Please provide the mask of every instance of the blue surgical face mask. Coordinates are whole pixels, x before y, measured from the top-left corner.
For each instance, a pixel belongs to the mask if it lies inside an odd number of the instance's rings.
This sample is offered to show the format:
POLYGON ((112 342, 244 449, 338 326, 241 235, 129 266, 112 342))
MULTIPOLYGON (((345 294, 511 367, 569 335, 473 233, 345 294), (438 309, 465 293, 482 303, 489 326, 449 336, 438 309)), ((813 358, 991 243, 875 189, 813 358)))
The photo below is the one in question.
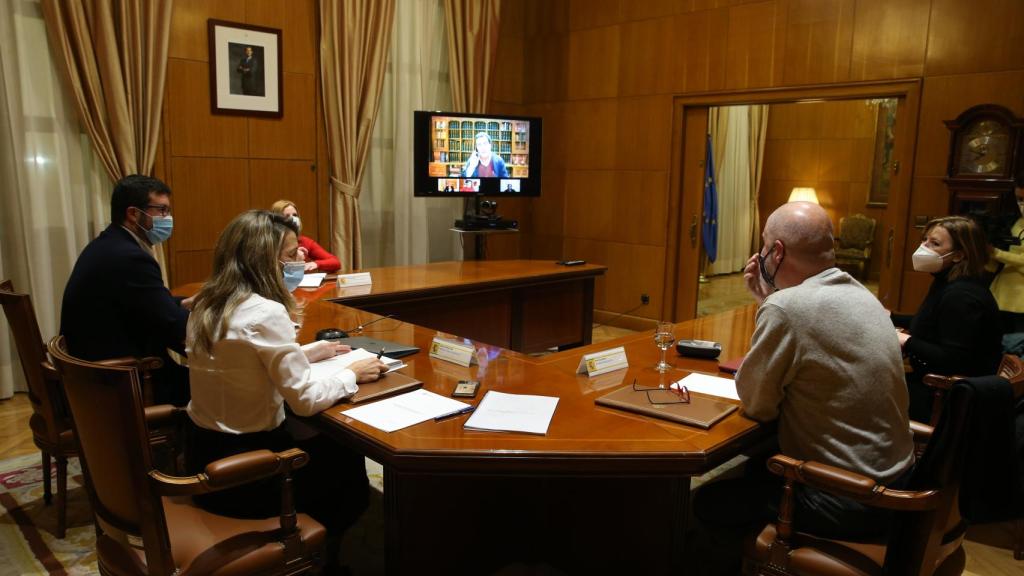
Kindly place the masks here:
POLYGON ((151 219, 151 227, 148 229, 142 228, 150 244, 156 245, 166 241, 171 237, 173 230, 173 216, 169 215, 165 216, 152 216, 140 210, 144 214, 151 219))
POLYGON ((286 287, 289 292, 293 292, 299 285, 303 279, 305 271, 305 266, 304 262, 282 262, 283 268, 283 276, 286 287))

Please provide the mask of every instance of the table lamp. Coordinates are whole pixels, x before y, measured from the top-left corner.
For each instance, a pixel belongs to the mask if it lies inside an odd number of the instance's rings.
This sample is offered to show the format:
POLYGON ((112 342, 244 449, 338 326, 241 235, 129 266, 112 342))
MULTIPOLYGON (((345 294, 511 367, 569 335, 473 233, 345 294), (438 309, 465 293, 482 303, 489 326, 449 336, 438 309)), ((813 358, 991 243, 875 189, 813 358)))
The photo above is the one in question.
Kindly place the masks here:
POLYGON ((812 187, 794 187, 792 190, 788 200, 789 202, 800 201, 804 201, 819 204, 815 189, 812 187))

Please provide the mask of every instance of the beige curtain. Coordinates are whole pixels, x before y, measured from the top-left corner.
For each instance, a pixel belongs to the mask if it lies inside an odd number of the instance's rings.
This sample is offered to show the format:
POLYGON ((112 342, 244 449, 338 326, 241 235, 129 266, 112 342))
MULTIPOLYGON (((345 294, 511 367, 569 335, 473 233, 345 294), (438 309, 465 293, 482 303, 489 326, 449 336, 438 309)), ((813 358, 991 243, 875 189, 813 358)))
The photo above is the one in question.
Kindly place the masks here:
MULTIPOLYGON (((42 6, 52 49, 76 102, 80 120, 90 137, 96 152, 113 181, 131 174, 151 174, 156 156, 164 91, 173 0, 74 0, 43 0, 42 6)), ((165 270, 163 249, 155 249, 155 256, 165 270)))
MULTIPOLYGON (((57 333, 64 286, 80 251, 108 222, 111 183, 80 123, 70 91, 64 90, 54 56, 48 45, 46 29, 39 0, 22 0, 5 4, 0 10, 0 279, 10 279, 18 291, 31 294, 43 339, 48 339, 57 333)), ((7 398, 16 390, 25 390, 24 378, 4 315, 0 312, 0 398, 7 398)))
POLYGON ((358 202, 367 155, 378 109, 387 60, 395 8, 395 0, 320 0, 322 97, 324 104, 331 169, 331 188, 334 201, 333 252, 341 258, 343 270, 360 269, 362 265, 359 207, 358 202))
POLYGON ((499 26, 500 0, 445 0, 445 10, 449 33, 448 38, 449 63, 454 111, 477 113, 485 113, 489 99, 489 92, 497 49, 499 26))
POLYGON ((705 269, 705 275, 733 273, 742 269, 753 250, 759 249, 757 197, 763 158, 765 137, 767 126, 767 106, 730 106, 711 109, 709 115, 709 129, 712 139, 718 200, 718 232, 717 259, 705 269))
POLYGON ((362 250, 364 267, 422 264, 428 262, 458 260, 462 256, 459 235, 450 231, 454 220, 462 216, 462 202, 452 198, 413 197, 414 175, 409 163, 399 160, 413 158, 414 126, 413 110, 450 110, 452 106, 449 76, 444 0, 404 0, 395 15, 389 63, 384 80, 380 107, 371 141, 359 204, 362 229, 362 250))
POLYGON ((752 105, 747 108, 750 125, 749 132, 749 165, 751 184, 750 210, 752 215, 751 222, 751 241, 750 252, 752 253, 760 248, 759 207, 759 197, 764 159, 765 146, 768 123, 769 105, 752 105))

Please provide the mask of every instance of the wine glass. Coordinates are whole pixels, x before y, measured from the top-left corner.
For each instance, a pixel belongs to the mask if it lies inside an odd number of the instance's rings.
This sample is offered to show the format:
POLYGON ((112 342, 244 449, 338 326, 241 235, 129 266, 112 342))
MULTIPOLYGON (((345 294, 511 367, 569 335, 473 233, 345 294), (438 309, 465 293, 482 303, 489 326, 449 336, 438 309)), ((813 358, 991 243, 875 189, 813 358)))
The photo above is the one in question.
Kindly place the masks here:
POLYGON ((666 360, 666 351, 675 343, 675 338, 673 329, 674 327, 672 323, 664 321, 659 321, 654 334, 654 341, 656 345, 661 351, 660 360, 655 366, 656 371, 664 373, 673 368, 666 360))

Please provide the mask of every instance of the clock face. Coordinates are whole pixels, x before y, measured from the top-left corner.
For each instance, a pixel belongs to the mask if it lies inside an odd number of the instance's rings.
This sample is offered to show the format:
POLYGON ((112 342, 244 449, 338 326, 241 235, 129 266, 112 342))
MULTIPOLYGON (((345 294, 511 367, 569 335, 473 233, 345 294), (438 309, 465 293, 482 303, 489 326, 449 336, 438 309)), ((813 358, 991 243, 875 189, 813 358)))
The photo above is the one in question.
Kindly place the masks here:
POLYGON ((976 122, 967 127, 961 134, 960 158, 958 164, 958 175, 984 175, 999 174, 1003 172, 1007 165, 1007 156, 1009 140, 1009 130, 1007 126, 995 120, 984 119, 976 122))

